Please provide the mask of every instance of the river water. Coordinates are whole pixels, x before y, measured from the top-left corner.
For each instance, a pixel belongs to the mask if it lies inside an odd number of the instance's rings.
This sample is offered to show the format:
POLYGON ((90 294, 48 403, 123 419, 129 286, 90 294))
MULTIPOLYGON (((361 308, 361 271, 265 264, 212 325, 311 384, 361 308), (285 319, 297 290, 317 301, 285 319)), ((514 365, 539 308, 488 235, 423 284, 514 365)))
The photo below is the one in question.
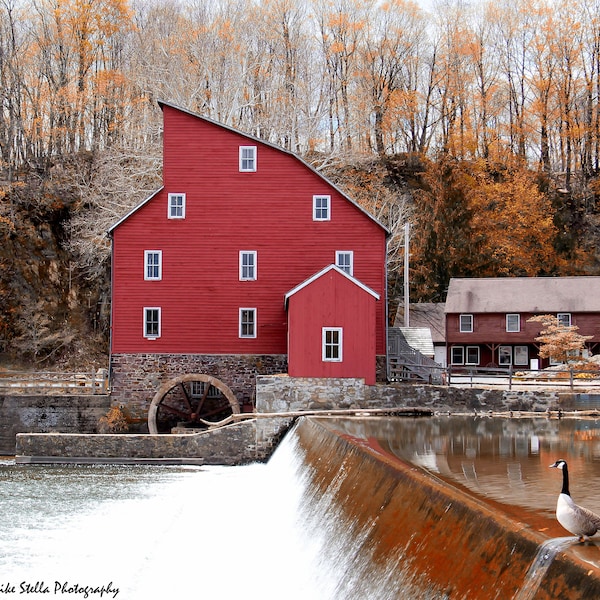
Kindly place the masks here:
MULTIPOLYGON (((332 536, 337 537, 346 525, 340 521, 333 530, 317 517, 328 510, 311 490, 311 471, 303 466, 302 452, 292 431, 284 440, 268 463, 237 467, 129 466, 53 466, 15 465, 11 459, 0 460, 0 598, 57 596, 84 598, 254 600, 287 599, 329 600, 349 597, 341 593, 341 581, 348 578, 348 565, 360 565, 354 577, 363 579, 351 589, 362 590, 356 598, 380 599, 398 597, 393 565, 375 581, 367 556, 355 544, 352 557, 341 545, 336 560, 323 560, 325 547, 331 558, 332 536)), ((600 421, 591 420, 508 419, 437 417, 417 419, 370 419, 334 421, 342 433, 377 444, 379 448, 481 498, 486 498, 550 537, 567 535, 552 517, 560 485, 560 473, 547 467, 559 457, 569 461, 573 499, 600 514, 600 421)), ((595 554, 585 557, 593 568, 600 568, 595 554)), ((337 520, 335 511, 328 513, 330 520, 337 520)))

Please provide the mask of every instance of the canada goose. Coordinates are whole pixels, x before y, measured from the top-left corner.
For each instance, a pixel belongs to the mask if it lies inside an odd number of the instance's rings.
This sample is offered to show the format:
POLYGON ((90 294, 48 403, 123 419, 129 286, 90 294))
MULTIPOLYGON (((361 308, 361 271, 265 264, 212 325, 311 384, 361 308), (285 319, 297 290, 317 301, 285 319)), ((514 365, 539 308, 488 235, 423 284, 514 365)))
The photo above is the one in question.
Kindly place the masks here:
POLYGON ((556 510, 556 516, 559 523, 568 531, 573 534, 578 536, 580 542, 585 541, 585 537, 593 536, 600 528, 600 517, 591 511, 575 504, 570 495, 569 488, 568 468, 565 460, 559 459, 549 467, 562 469, 563 479, 563 483, 561 492, 558 498, 556 510))

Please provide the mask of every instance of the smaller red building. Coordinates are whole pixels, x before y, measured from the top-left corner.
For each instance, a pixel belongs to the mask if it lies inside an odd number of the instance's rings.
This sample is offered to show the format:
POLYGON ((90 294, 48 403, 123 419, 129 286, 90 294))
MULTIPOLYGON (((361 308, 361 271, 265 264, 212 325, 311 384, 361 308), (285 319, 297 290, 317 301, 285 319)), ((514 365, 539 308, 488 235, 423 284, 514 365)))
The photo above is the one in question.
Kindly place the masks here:
POLYGON ((366 385, 374 385, 376 380, 376 302, 381 298, 378 294, 338 267, 331 264, 297 286, 285 295, 285 301, 288 313, 288 375, 295 377, 313 377, 340 378, 349 377, 364 378, 366 385))

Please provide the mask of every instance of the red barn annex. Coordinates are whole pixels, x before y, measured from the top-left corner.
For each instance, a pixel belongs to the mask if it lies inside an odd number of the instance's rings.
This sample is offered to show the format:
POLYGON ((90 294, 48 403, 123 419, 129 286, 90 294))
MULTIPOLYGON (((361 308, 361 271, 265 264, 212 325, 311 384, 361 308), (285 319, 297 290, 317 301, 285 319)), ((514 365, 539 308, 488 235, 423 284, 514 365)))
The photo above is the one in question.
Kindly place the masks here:
POLYGON ((290 354, 289 373, 315 377, 364 377, 367 384, 374 384, 377 355, 381 372, 385 374, 386 334, 386 229, 309 165, 286 150, 170 104, 160 103, 163 114, 163 187, 111 227, 112 242, 112 322, 111 355, 112 390, 116 400, 146 409, 157 387, 172 378, 191 373, 203 373, 219 379, 232 389, 240 404, 251 404, 255 375, 287 372, 289 349, 302 348, 301 354, 290 354), (307 282, 317 295, 288 321, 287 309, 309 290, 297 288, 307 282))

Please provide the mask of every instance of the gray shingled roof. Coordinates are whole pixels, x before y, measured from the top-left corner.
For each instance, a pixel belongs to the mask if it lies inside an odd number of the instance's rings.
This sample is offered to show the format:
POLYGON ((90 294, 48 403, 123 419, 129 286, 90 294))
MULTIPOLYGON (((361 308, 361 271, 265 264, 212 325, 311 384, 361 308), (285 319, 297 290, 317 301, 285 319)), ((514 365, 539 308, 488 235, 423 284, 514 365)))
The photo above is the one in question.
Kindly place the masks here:
POLYGON ((541 314, 563 312, 600 312, 600 277, 507 277, 505 278, 455 278, 450 280, 445 308, 445 313, 497 313, 516 312, 541 314))
MULTIPOLYGON (((431 337, 434 344, 437 343, 441 344, 445 343, 445 326, 444 303, 409 303, 409 323, 410 327, 425 328, 429 328, 431 332, 431 337)), ((398 305, 394 326, 399 327, 404 327, 404 305, 402 301, 398 305)))

